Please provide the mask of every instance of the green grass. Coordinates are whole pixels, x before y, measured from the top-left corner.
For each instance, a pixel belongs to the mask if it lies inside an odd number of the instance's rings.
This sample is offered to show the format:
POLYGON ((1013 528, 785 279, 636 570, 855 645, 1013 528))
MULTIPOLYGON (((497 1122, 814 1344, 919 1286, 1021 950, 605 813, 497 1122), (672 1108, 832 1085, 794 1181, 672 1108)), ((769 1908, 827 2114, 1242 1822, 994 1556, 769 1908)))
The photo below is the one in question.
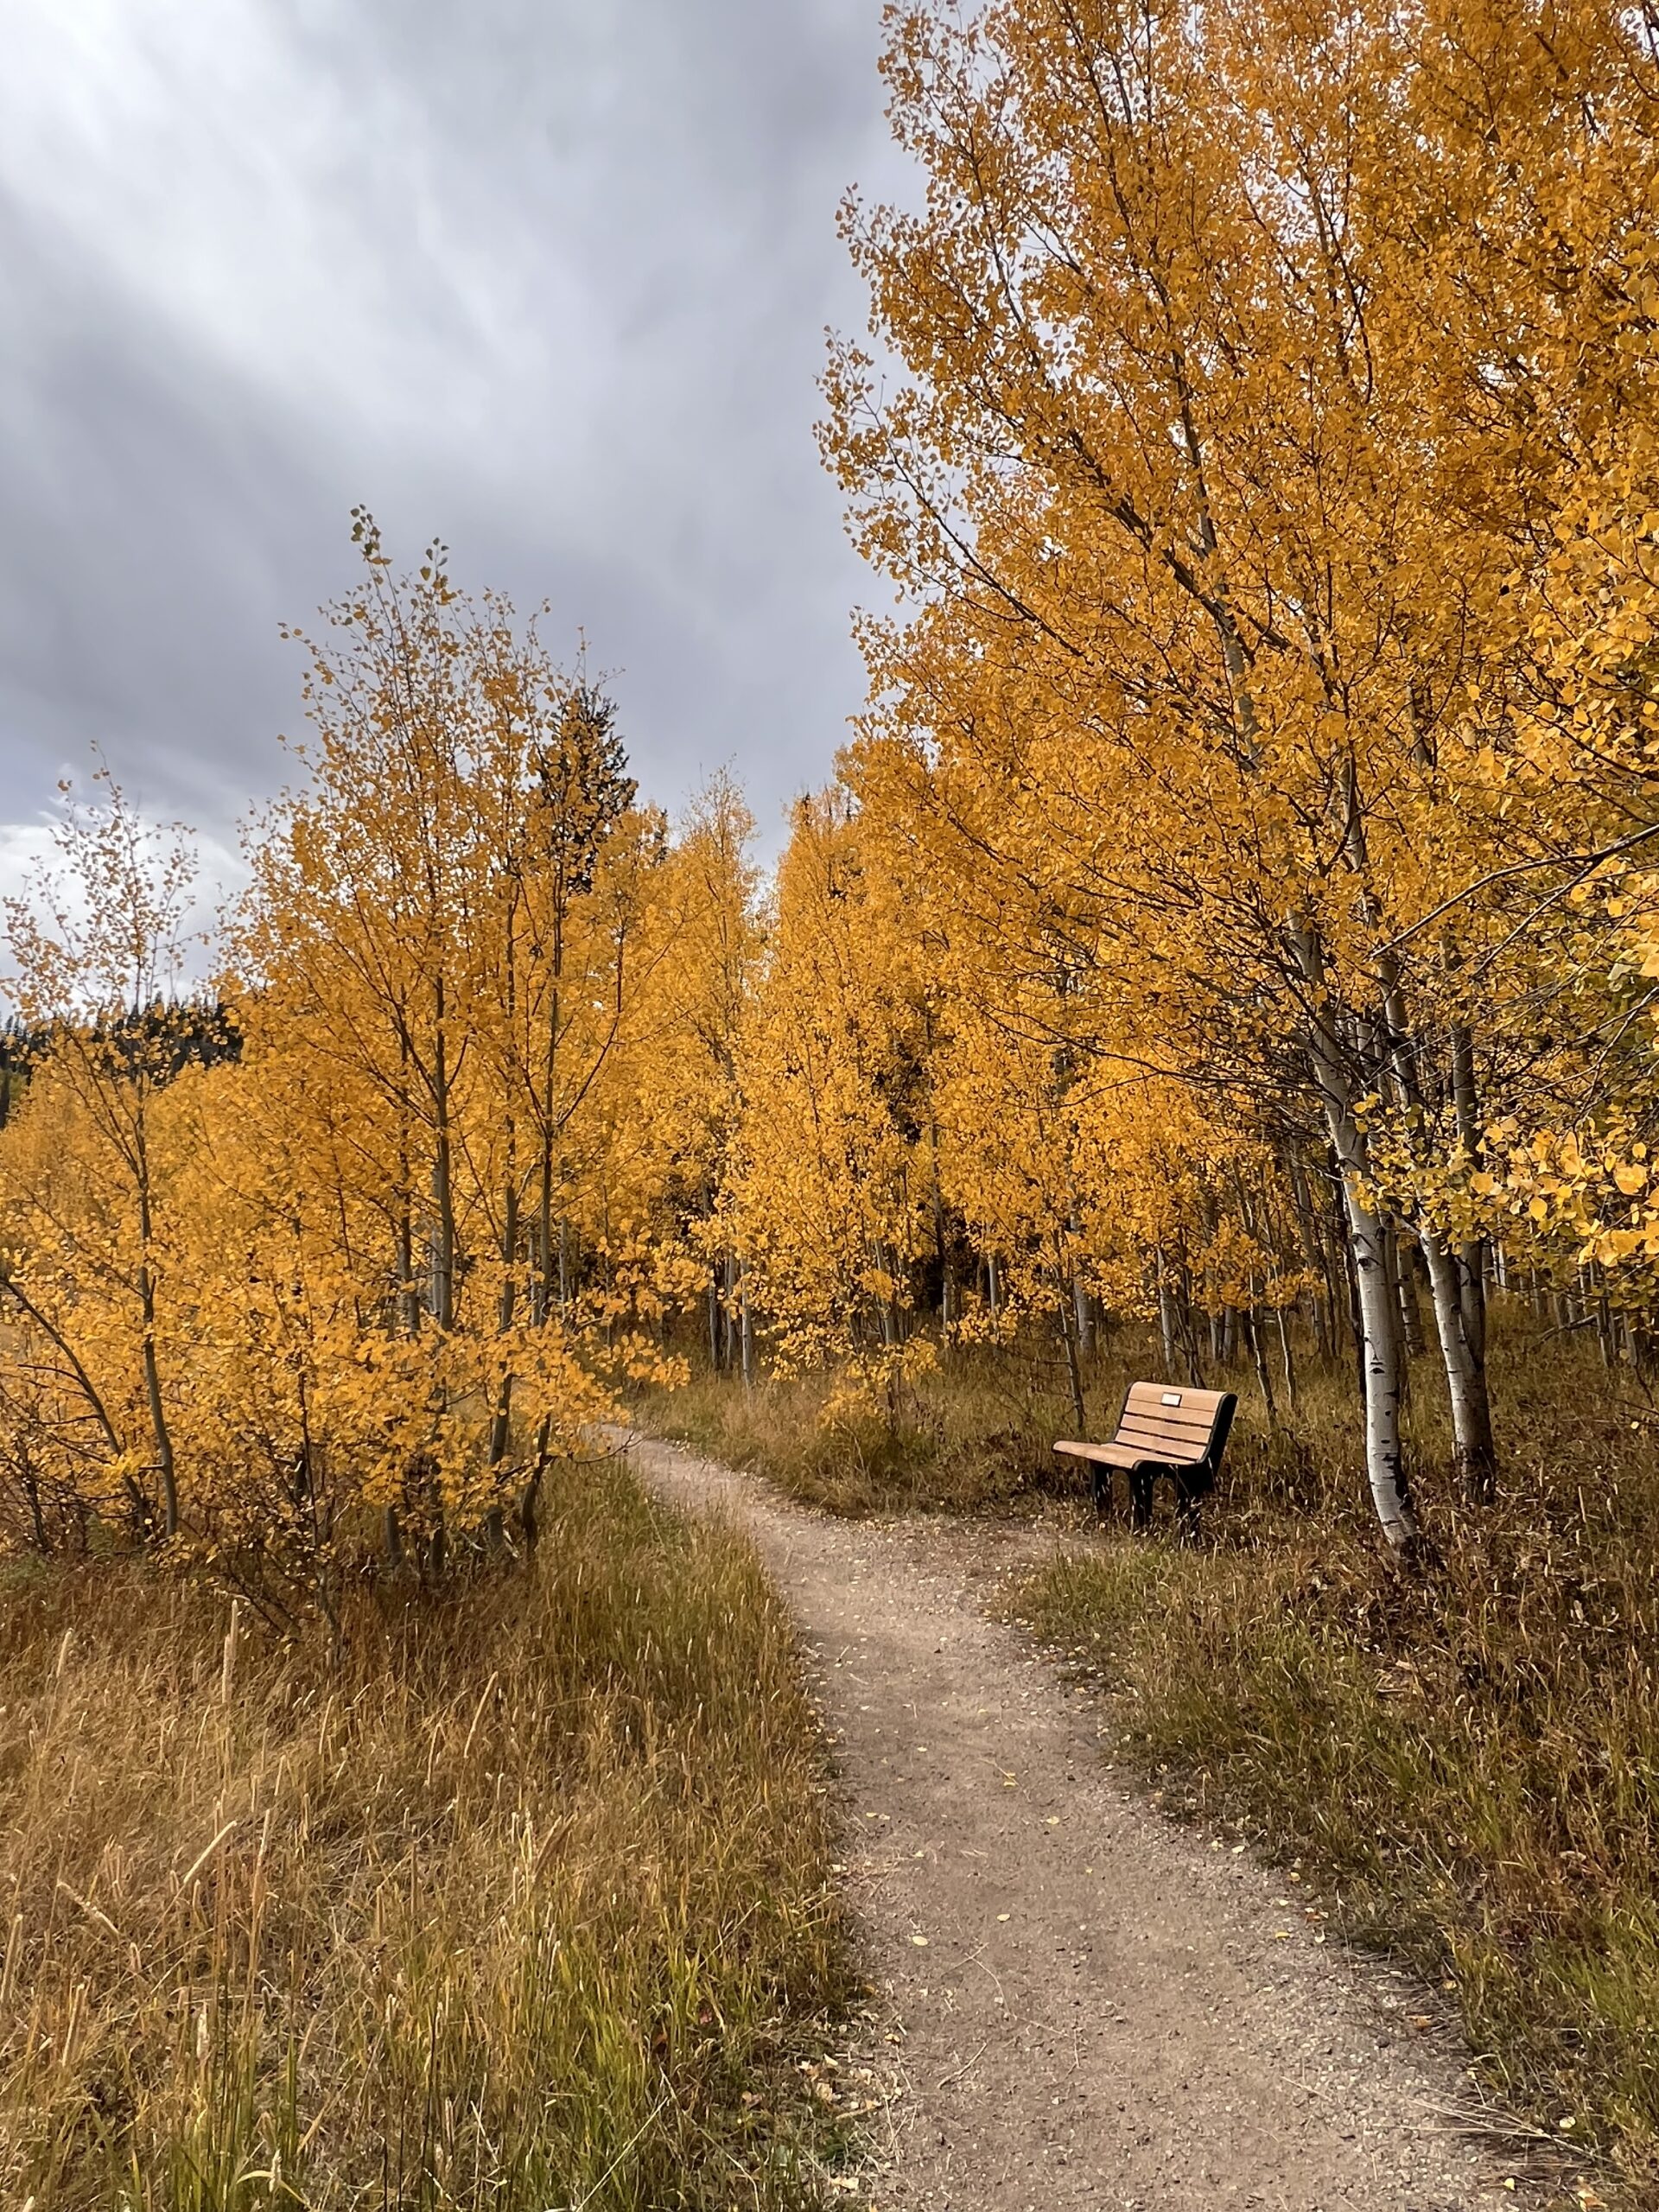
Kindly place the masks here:
POLYGON ((634 2212, 791 2211, 821 2201, 817 2160, 837 2145, 797 2063, 817 2053, 853 1986, 834 1895, 820 1746, 788 1624, 747 1547, 649 1503, 620 1465, 566 1470, 533 1566, 478 1577, 438 1603, 404 1586, 358 1591, 344 1659, 245 1637, 225 1695, 225 1599, 131 1563, 18 1576, 0 1619, 0 2202, 63 2212, 253 2212, 257 2209, 634 2212))

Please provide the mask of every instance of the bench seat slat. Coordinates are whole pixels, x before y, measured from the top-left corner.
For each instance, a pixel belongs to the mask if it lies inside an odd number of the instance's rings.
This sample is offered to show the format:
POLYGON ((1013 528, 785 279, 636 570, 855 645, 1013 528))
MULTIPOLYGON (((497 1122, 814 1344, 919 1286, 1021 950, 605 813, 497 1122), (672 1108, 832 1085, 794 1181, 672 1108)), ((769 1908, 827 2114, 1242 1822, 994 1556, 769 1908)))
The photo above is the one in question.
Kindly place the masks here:
POLYGON ((1126 1470, 1143 1464, 1197 1465, 1205 1458, 1203 1451, 1185 1448, 1155 1448, 1151 1446, 1118 1443, 1096 1444, 1064 1439, 1056 1442, 1052 1447, 1056 1452, 1126 1470))
POLYGON ((1215 1390, 1139 1382, 1132 1385, 1127 1395, 1126 1411, 1185 1413, 1212 1421, 1227 1393, 1215 1390))
POLYGON ((1208 1431, 1215 1424, 1216 1409, 1205 1407, 1166 1407, 1142 1402, 1131 1402, 1125 1405, 1122 1419, 1125 1421, 1143 1421, 1208 1431))
POLYGON ((1145 1437, 1172 1440, 1190 1440, 1201 1448, 1213 1432, 1214 1422, 1185 1423, 1175 1421, 1160 1421, 1140 1416, 1126 1416, 1116 1433, 1119 1438, 1145 1437))
POLYGON ((1189 1433, 1127 1427, 1120 1430, 1109 1440, 1117 1444, 1138 1446, 1148 1451, 1172 1450, 1202 1457, 1208 1446, 1210 1431, 1196 1436, 1189 1433))
POLYGON ((1124 1421, 1144 1421, 1207 1430, 1214 1425, 1215 1409, 1198 1407, 1167 1407, 1141 1403, 1127 1403, 1122 1417, 1124 1421))

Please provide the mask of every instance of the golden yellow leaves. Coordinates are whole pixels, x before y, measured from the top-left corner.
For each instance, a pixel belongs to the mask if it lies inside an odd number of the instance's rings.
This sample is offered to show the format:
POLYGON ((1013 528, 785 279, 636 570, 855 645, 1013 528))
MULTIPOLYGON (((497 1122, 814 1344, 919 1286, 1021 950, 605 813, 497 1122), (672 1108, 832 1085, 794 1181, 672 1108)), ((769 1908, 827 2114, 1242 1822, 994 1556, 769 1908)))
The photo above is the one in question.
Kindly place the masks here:
POLYGON ((17 1269, 0 1329, 0 1400, 27 1426, 33 1465, 64 1497, 104 1510, 112 1499, 147 1533, 164 1485, 199 1555, 248 1579, 276 1615, 328 1607, 343 1559, 391 1514, 386 1541, 428 1544, 429 1569, 454 1536, 530 1515, 544 1470, 615 1409, 619 1382, 682 1375, 664 1324, 708 1281, 704 1227, 735 1110, 734 1070, 755 928, 747 812, 728 786, 698 802, 677 841, 636 799, 608 702, 582 677, 563 677, 503 600, 470 601, 431 558, 416 578, 395 578, 366 524, 367 580, 329 613, 308 683, 315 736, 300 753, 306 776, 251 837, 251 889, 235 924, 239 1060, 198 1067, 162 1022, 105 1035, 75 1005, 105 949, 132 939, 157 974, 180 878, 101 816, 80 847, 87 930, 73 958, 39 939, 35 1006, 60 1021, 23 1109, 0 1137, 0 1243, 17 1269))
POLYGON ((861 827, 842 801, 804 802, 779 871, 766 963, 736 1065, 740 1110, 727 1169, 723 1211, 753 1295, 766 1310, 776 1357, 799 1364, 831 1354, 901 1344, 910 1332, 912 1265, 931 1238, 931 1154, 927 1136, 925 1074, 930 1018, 925 967, 896 882, 868 862, 861 827))
POLYGON ((1613 1120, 1597 1131, 1538 1132, 1527 1141, 1512 1119, 1487 1131, 1487 1166, 1446 1186, 1440 1201, 1458 1217, 1458 1191, 1476 1205, 1476 1221, 1502 1234, 1507 1224, 1522 1223, 1533 1235, 1540 1256, 1575 1267, 1592 1262, 1607 1272, 1609 1293, 1615 1305, 1643 1306, 1652 1294, 1650 1263, 1659 1259, 1659 1195, 1647 1143, 1613 1120))
POLYGON ((1647 1110, 1653 1036, 1639 985, 1659 977, 1659 894, 1593 855, 1644 820, 1659 703, 1659 445, 1650 428, 1652 250, 1642 221, 1659 168, 1627 22, 1604 10, 1573 74, 1521 65, 1497 7, 1482 9, 1483 39, 1423 59, 1386 10, 1360 10, 1355 44, 1311 66, 1303 29, 1280 12, 1211 7, 1148 27, 1135 67, 1178 127, 1159 130, 1096 64, 1130 32, 1082 17, 1046 33, 1020 8, 990 6, 968 32, 944 7, 919 6, 893 27, 893 123, 931 175, 925 216, 874 213, 855 232, 877 325, 914 380, 884 406, 865 357, 839 357, 827 438, 869 554, 925 603, 915 619, 866 634, 874 700, 848 772, 939 944, 950 1035, 937 1059, 940 1174, 950 1203, 1030 1294, 1061 1303, 1068 1278, 1146 1302, 1123 1261, 1151 1249, 1223 1300, 1272 1298, 1274 1194, 1232 1189, 1230 1122, 1256 1110, 1303 1135, 1325 1115, 1314 1045, 1341 1059, 1374 1193, 1399 1217, 1624 1264, 1646 1192, 1611 1123, 1647 1110), (1216 1142, 1183 1147, 1161 1179, 1127 1105, 1098 1142, 1071 1102, 1080 1065, 1131 1095, 1148 1067, 1196 1077, 1216 1142), (1563 1096, 1586 1097, 1584 1154, 1516 1161, 1475 1126, 1515 1107, 1529 1128, 1561 1119, 1563 1096), (1459 116, 1490 96, 1503 53, 1503 146, 1471 146, 1459 116), (1317 978, 1285 958, 1292 912, 1322 948, 1317 978), (1460 1031, 1481 1065, 1454 1107, 1449 1039, 1460 1031), (1257 180, 1294 175, 1297 194, 1264 203, 1257 180))
POLYGON ((906 1343, 864 1351, 842 1360, 836 1368, 834 1382, 818 1413, 819 1426, 825 1429, 853 1433, 893 1421, 921 1378, 938 1370, 938 1350, 931 1339, 916 1336, 906 1343))

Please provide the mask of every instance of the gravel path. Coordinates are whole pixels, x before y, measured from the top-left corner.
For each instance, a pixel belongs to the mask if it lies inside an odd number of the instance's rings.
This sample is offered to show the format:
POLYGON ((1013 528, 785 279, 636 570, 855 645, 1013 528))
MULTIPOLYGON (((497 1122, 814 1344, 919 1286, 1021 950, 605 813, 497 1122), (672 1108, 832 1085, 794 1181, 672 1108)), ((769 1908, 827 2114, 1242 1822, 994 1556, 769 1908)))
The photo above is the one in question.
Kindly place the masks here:
POLYGON ((763 1484, 658 1441, 636 1437, 630 1449, 643 1475, 677 1504, 726 1516, 749 1532, 797 1616, 814 1657, 845 1800, 847 1874, 871 1973, 890 2013, 884 2051, 903 2077, 874 2202, 910 2212, 1179 2212, 1210 2205, 1282 2212, 1451 2212, 1539 2201, 1498 2145, 1471 2142, 1448 2121, 1476 2101, 1453 2044, 1427 2014, 1421 1985, 1321 1943, 1294 1883, 1195 1830, 1174 1827, 1116 1785, 1102 1756, 1103 1730, 1086 1696, 1071 1692, 983 1609, 991 1583, 1033 1555, 1033 1534, 925 1521, 848 1523, 788 1505, 763 1484))

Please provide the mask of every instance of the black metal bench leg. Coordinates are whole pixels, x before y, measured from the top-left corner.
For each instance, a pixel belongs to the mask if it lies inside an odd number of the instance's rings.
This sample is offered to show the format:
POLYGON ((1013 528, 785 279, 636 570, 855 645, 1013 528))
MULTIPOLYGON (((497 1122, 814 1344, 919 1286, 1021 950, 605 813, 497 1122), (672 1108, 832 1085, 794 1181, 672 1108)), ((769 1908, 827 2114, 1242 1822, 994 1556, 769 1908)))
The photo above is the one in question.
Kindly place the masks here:
POLYGON ((1110 1469, 1095 1464, 1090 1469, 1090 1481, 1093 1503, 1097 1517, 1104 1519, 1109 1516, 1113 1504, 1112 1474, 1110 1469))
POLYGON ((1130 1490, 1132 1527, 1138 1531, 1144 1531, 1151 1526, 1153 1515, 1153 1495, 1154 1476, 1150 1470, 1136 1468, 1130 1471, 1128 1478, 1130 1490))

